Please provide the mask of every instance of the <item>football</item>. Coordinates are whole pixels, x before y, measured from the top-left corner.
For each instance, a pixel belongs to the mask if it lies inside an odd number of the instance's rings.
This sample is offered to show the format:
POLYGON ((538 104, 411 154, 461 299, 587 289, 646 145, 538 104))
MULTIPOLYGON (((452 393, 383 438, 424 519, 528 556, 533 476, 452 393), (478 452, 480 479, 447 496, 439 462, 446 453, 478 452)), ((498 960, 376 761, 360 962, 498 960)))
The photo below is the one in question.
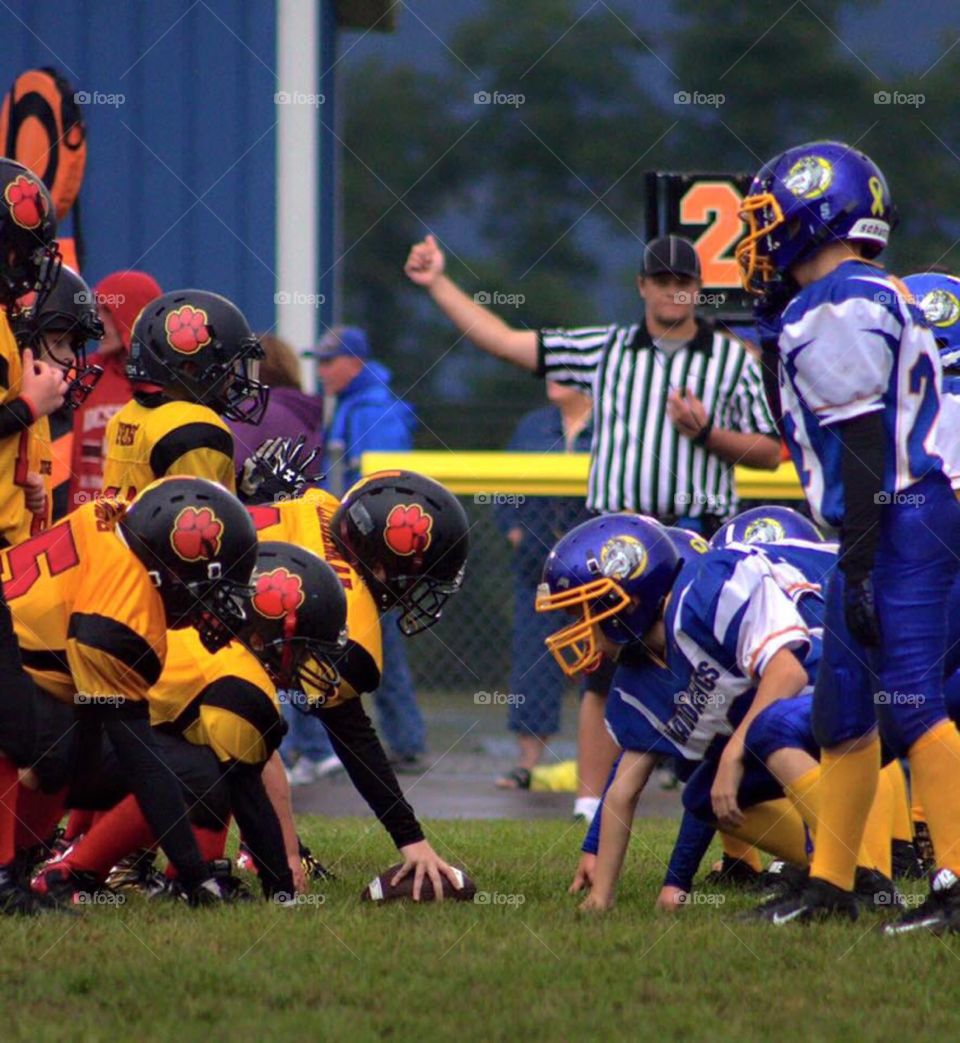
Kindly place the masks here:
MULTIPOLYGON (((361 894, 361 901, 384 902, 406 899, 413 901, 414 872, 410 873, 394 886, 391 882, 396 873, 403 867, 401 863, 392 866, 371 881, 361 894)), ((472 901, 476 893, 476 885, 463 870, 454 867, 453 871, 456 875, 461 885, 460 889, 455 888, 448 878, 441 873, 443 898, 461 901, 472 901)), ((434 900, 434 890, 432 881, 425 876, 421 887, 420 902, 428 902, 434 900)))

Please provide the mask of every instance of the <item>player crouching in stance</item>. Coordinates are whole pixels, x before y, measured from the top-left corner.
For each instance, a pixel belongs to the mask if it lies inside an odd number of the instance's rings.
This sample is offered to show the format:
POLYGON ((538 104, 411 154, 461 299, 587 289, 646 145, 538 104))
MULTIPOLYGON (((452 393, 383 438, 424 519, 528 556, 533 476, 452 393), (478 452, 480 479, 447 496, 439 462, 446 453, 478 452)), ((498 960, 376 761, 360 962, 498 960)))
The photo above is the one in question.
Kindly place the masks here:
POLYGON ((0 893, 7 908, 28 909, 15 861, 18 823, 24 822, 18 806, 18 769, 29 769, 25 781, 49 795, 97 776, 105 751, 114 757, 127 786, 135 796, 192 901, 204 902, 221 897, 191 833, 180 788, 161 760, 149 719, 149 692, 164 668, 167 629, 195 627, 208 651, 224 646, 245 620, 243 607, 256 557, 256 535, 248 515, 236 498, 214 483, 181 477, 152 484, 129 509, 106 500, 83 506, 40 535, 0 553, 5 594, 16 630, 3 636, 4 683, 0 691, 0 821, 0 893))
MULTIPOLYGON (((258 872, 264 896, 285 902, 304 886, 297 849, 289 859, 286 832, 294 835, 292 820, 281 824, 264 784, 263 769, 276 750, 285 731, 275 685, 288 689, 309 682, 323 692, 334 693, 340 679, 332 660, 346 646, 346 596, 333 569, 313 553, 283 542, 260 543, 245 620, 236 633, 237 640, 214 652, 206 651, 195 629, 172 631, 168 636, 168 652, 162 676, 150 693, 150 709, 158 752, 165 765, 180 780, 203 858, 218 867, 218 880, 234 894, 238 885, 223 857, 230 816, 236 820, 258 872)), ((156 837, 132 794, 111 809, 61 859, 45 867, 32 882, 35 891, 67 902, 102 886, 112 868, 132 851, 156 846, 156 837)), ((140 878, 156 889, 156 880, 143 874, 140 878)))
POLYGON ((785 437, 815 520, 840 532, 840 563, 827 588, 823 654, 814 697, 815 734, 823 751, 822 826, 806 890, 796 901, 796 921, 852 916, 855 858, 878 783, 881 726, 886 747, 909 761, 913 783, 927 814, 938 866, 927 901, 884 929, 889 933, 960 928, 960 797, 957 790, 960 737, 943 708, 942 670, 947 624, 945 605, 958 568, 955 550, 960 544, 960 510, 936 449, 941 375, 936 343, 897 285, 873 260, 884 248, 897 219, 884 177, 869 157, 845 144, 823 141, 790 149, 768 162, 755 177, 741 211, 750 231, 736 249, 745 287, 757 294, 767 396, 785 437), (844 621, 853 640, 840 640, 844 621), (881 691, 901 696, 880 700, 881 691))
MULTIPOLYGON (((586 668, 603 653, 618 662, 607 713, 608 726, 625 750, 601 810, 599 852, 585 910, 609 909, 626 848, 636 802, 661 754, 681 757, 681 774, 691 779, 685 792, 686 808, 707 826, 696 838, 682 837, 686 850, 675 852, 666 886, 686 893, 717 821, 726 832, 801 867, 807 863, 802 815, 780 799, 799 780, 818 773, 810 722, 810 700, 801 694, 809 687, 820 647, 815 631, 822 604, 819 598, 820 580, 836 563, 829 545, 798 540, 766 549, 739 544, 689 557, 683 565, 670 533, 649 518, 610 515, 584 523, 562 539, 548 556, 537 609, 576 611, 578 620, 550 636, 547 644, 567 671, 586 668)), ((805 816, 816 826, 808 784, 805 788, 805 816)), ((873 895, 881 883, 875 874, 862 883, 873 895)), ((889 828, 885 833, 885 869, 889 872, 889 828)), ((875 869, 875 859, 865 856, 864 868, 875 869)))
POLYGON ((334 660, 342 679, 335 694, 321 691, 307 679, 299 708, 316 716, 326 727, 335 751, 352 782, 396 844, 405 862, 393 880, 394 884, 414 874, 414 899, 419 899, 424 876, 431 880, 434 895, 442 897, 441 874, 458 890, 461 878, 433 849, 406 798, 359 696, 378 688, 382 666, 381 614, 394 612, 401 632, 410 637, 436 624, 448 599, 461 588, 468 550, 468 522, 459 501, 439 483, 410 471, 381 471, 360 480, 339 501, 327 492, 311 489, 298 499, 250 508, 261 539, 280 539, 306 547, 323 557, 334 569, 346 591, 348 638, 346 648, 334 660))

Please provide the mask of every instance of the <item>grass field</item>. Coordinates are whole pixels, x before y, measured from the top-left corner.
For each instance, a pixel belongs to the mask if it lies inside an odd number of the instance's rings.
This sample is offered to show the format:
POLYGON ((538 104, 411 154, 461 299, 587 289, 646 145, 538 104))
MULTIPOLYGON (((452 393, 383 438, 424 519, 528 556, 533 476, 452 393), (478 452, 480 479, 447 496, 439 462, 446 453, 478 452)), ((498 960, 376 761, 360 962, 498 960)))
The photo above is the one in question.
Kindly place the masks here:
POLYGON ((873 929, 880 917, 862 917, 858 925, 772 931, 739 923, 734 916, 750 900, 730 893, 666 919, 651 910, 676 823, 639 822, 617 909, 603 919, 583 921, 566 892, 579 832, 563 822, 442 822, 429 832, 445 856, 466 865, 489 902, 431 907, 361 905, 357 897, 364 884, 396 858, 387 838, 367 821, 304 819, 303 834, 318 855, 336 868, 338 879, 323 886, 323 896, 292 910, 258 904, 199 912, 132 899, 125 904, 88 909, 78 916, 4 921, 0 979, 3 983, 1 1039, 58 1040, 459 1040, 701 1039, 724 1040, 867 1040, 960 1038, 956 983, 960 969, 960 938, 884 940, 873 929))

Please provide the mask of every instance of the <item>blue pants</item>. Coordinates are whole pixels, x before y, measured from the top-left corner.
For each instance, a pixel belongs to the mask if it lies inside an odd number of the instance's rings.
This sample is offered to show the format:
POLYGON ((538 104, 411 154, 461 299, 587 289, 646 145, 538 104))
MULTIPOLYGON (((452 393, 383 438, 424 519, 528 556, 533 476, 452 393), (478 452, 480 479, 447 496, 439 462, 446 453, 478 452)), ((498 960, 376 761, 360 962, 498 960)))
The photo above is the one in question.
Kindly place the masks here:
POLYGON ((916 502, 884 505, 873 577, 877 611, 884 642, 878 650, 867 650, 851 637, 845 626, 843 608, 845 576, 837 569, 827 588, 823 652, 815 686, 814 732, 822 747, 830 747, 865 734, 878 723, 885 746, 896 755, 904 755, 919 737, 946 717, 943 693, 943 660, 947 642, 947 601, 959 566, 952 549, 960 549, 960 506, 942 473, 919 481, 909 492, 916 502))
MULTIPOLYGON (((333 750, 326 729, 320 720, 314 716, 303 713, 285 698, 282 703, 282 710, 289 729, 283 740, 280 748, 281 756, 288 767, 292 765, 295 753, 314 761, 319 761, 332 754, 333 750)), ((301 693, 292 693, 292 697, 302 697, 301 693)))
MULTIPOLYGON (((777 750, 788 748, 802 749, 818 761, 820 752, 813 735, 812 720, 813 696, 800 695, 792 698, 779 700, 760 713, 747 731, 744 771, 737 797, 740 808, 746 808, 784 796, 782 787, 766 766, 765 761, 777 750)), ((691 774, 683 793, 683 806, 699 819, 712 824, 715 820, 710 795, 718 765, 718 758, 712 757, 704 762, 691 774)))
POLYGON ((374 702, 377 710, 379 729, 395 757, 416 756, 426 751, 426 733, 425 724, 417 702, 404 644, 405 638, 397 628, 394 614, 382 617, 383 669, 381 684, 374 694, 374 702))

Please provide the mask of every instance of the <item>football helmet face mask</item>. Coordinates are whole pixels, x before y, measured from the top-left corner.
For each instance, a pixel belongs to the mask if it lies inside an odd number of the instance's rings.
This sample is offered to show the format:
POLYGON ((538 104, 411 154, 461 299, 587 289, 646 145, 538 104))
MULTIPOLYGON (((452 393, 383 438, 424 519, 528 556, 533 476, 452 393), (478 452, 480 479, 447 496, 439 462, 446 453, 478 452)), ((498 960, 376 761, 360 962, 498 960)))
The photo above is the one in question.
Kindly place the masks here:
POLYGON ((399 610, 398 627, 408 637, 429 628, 440 618, 445 603, 462 585, 468 549, 468 521, 457 499, 439 483, 409 471, 382 471, 363 479, 347 491, 331 522, 331 535, 346 560, 356 568, 370 588, 381 611, 399 610))
POLYGON ((259 545, 256 566, 252 580, 254 591, 249 603, 246 622, 238 635, 256 654, 279 689, 305 690, 312 687, 325 699, 335 692, 341 681, 336 661, 346 648, 347 638, 346 624, 347 604, 343 586, 331 566, 311 551, 284 542, 268 541, 259 545))
POLYGON ((614 514, 591 519, 574 528, 558 542, 547 557, 535 603, 537 612, 565 611, 576 620, 550 635, 544 642, 566 675, 595 671, 603 657, 597 641, 596 629, 615 645, 627 645, 641 641, 662 613, 663 605, 682 564, 668 530, 653 519, 638 515, 614 514))
POLYGON ((54 207, 47 189, 39 177, 23 165, 7 158, 0 158, 0 305, 15 315, 18 299, 32 292, 37 295, 35 305, 41 304, 56 281, 62 259, 56 239, 56 221, 54 207))
POLYGON ((97 311, 93 292, 83 278, 71 268, 62 265, 55 283, 42 302, 20 312, 11 319, 11 326, 21 349, 29 347, 36 353, 42 349, 45 336, 55 334, 66 339, 70 352, 58 357, 57 349, 48 349, 48 354, 64 371, 69 383, 65 401, 71 410, 78 408, 95 387, 103 372, 101 367, 87 364, 87 343, 91 340, 98 341, 104 336, 104 328, 97 311))
POLYGON ((759 544, 773 544, 788 540, 802 540, 810 542, 824 542, 824 537, 814 523, 792 508, 772 506, 753 508, 738 515, 728 521, 715 532, 710 541, 710 547, 716 549, 732 543, 759 544))
POLYGON ((257 559, 257 540, 252 520, 240 501, 219 484, 201 478, 169 477, 150 484, 136 497, 119 522, 118 530, 127 545, 145 567, 162 600, 169 629, 195 626, 206 649, 212 653, 227 645, 247 619, 247 603, 252 594, 251 575, 257 559))
POLYGON ((942 365, 945 370, 960 368, 960 279, 948 274, 934 273, 919 273, 906 277, 903 281, 922 316, 924 322, 931 330, 937 342, 942 365))
POLYGON ((883 173, 867 155, 841 142, 820 141, 788 149, 765 164, 755 176, 739 213, 749 229, 735 250, 744 289, 759 295, 771 292, 794 265, 810 257, 815 251, 830 242, 855 240, 863 243, 866 258, 879 256, 898 220, 883 173))
POLYGON ((259 364, 264 352, 242 313, 232 302, 215 293, 199 290, 182 290, 164 294, 143 308, 133 328, 127 374, 132 383, 159 388, 173 388, 186 392, 196 401, 208 406, 226 419, 254 424, 261 423, 268 402, 269 388, 259 381, 259 364))

